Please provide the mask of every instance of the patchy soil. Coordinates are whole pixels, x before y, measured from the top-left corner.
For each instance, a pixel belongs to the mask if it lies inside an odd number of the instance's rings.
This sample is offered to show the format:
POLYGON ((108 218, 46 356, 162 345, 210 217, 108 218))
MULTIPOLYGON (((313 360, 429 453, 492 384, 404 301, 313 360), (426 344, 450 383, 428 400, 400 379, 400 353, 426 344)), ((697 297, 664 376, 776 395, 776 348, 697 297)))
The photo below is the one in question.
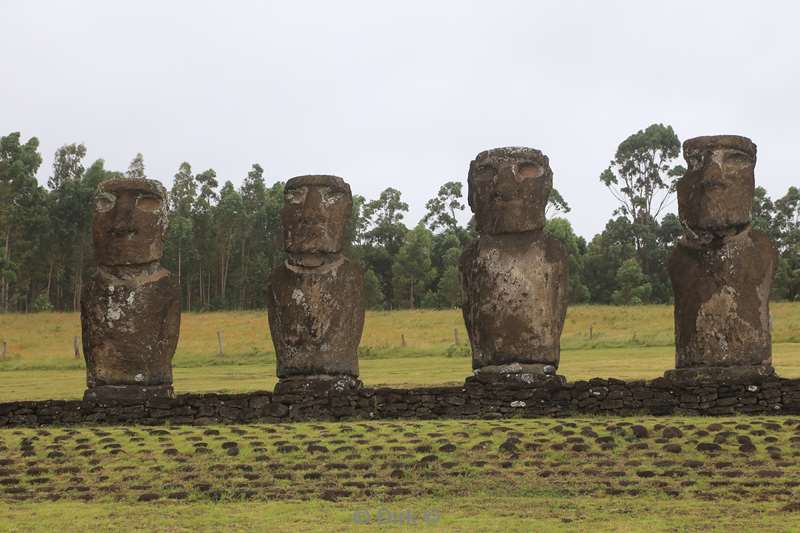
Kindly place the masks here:
POLYGON ((800 417, 670 418, 589 418, 553 419, 396 421, 193 427, 84 427, 0 430, 0 501, 63 501, 112 502, 278 500, 388 500, 411 496, 507 495, 656 496, 703 500, 786 501, 785 512, 797 512, 796 502, 800 493, 800 417))

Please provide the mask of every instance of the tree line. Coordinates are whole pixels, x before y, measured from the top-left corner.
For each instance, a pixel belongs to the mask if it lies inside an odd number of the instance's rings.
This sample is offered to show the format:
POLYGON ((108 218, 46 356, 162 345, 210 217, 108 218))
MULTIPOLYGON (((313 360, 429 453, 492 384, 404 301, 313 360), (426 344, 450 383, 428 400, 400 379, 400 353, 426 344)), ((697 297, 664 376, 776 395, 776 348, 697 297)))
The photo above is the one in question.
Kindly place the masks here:
MULTIPOLYGON (((145 177, 144 156, 137 154, 125 172, 106 169, 102 158, 87 165, 85 145, 76 143, 62 146, 56 151, 52 170, 45 188, 35 179, 42 162, 36 137, 24 141, 18 131, 0 139, 0 312, 73 311, 79 308, 81 289, 93 270, 91 223, 94 193, 100 181, 119 176, 145 177)), ((625 138, 599 179, 619 203, 603 230, 589 241, 575 234, 565 215, 571 208, 555 188, 548 202, 548 220, 545 230, 564 244, 569 256, 569 296, 571 303, 619 304, 670 303, 672 295, 666 264, 671 248, 683 232, 679 218, 666 210, 674 202, 675 182, 685 171, 678 163, 681 143, 670 125, 654 124, 625 138)), ((267 183, 262 166, 254 163, 238 189, 228 180, 221 185, 213 168, 196 172, 187 161, 178 165, 169 194, 169 226, 162 263, 178 277, 184 311, 263 308, 266 304, 266 279, 273 266, 284 259, 280 230, 283 182, 267 183)), ((405 221, 409 208, 398 189, 388 187, 372 200, 354 194, 352 219, 347 230, 349 255, 363 264, 369 309, 421 308, 449 308, 458 306, 461 299, 458 262, 465 245, 476 236, 472 222, 461 226, 457 215, 466 208, 461 182, 448 180, 426 204, 426 214, 416 226, 408 227, 405 221)), ((753 205, 753 225, 771 236, 781 254, 772 298, 796 301, 800 296, 800 189, 791 186, 785 195, 773 201, 764 188, 757 187, 753 205)))

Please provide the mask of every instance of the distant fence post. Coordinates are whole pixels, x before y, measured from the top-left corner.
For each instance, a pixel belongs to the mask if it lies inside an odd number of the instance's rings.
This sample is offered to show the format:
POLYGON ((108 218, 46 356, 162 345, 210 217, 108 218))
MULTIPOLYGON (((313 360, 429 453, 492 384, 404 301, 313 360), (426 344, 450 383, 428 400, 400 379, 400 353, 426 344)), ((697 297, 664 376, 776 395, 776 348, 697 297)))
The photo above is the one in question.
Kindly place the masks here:
POLYGON ((461 345, 460 344, 459 333, 457 328, 454 328, 454 344, 457 346, 461 345))
POLYGON ((592 340, 593 336, 593 328, 591 325, 589 328, 589 339, 592 340))
POLYGON ((79 344, 77 336, 73 336, 73 347, 74 355, 75 359, 80 359, 81 355, 79 344))
POLYGON ((218 355, 223 357, 224 353, 224 338, 222 332, 218 331, 217 333, 218 343, 218 355))
POLYGON ((6 358, 7 350, 7 342, 4 338, 2 341, 2 345, 0 348, 0 359, 4 359, 6 358))
POLYGON ((401 345, 402 347, 406 347, 406 340, 404 334, 401 334, 401 345))

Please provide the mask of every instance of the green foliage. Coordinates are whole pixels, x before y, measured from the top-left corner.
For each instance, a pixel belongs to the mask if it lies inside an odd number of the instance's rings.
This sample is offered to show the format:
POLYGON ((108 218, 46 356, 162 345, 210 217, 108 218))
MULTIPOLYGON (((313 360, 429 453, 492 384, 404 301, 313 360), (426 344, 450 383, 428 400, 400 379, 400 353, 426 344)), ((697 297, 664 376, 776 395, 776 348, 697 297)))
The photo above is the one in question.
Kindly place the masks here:
POLYGON ((778 250, 779 258, 776 267, 776 275, 771 295, 774 299, 795 301, 800 299, 800 190, 791 185, 784 196, 773 202, 762 187, 756 188, 753 204, 753 226, 766 234, 775 244, 778 250))
MULTIPOLYGON (((4 259, 0 275, 0 311, 28 311, 49 306, 57 310, 77 310, 83 285, 93 271, 91 224, 93 197, 100 181, 119 176, 145 176, 143 156, 137 153, 126 173, 109 170, 101 158, 87 165, 84 144, 65 144, 56 151, 47 189, 39 185, 35 176, 42 161, 35 136, 23 143, 18 131, 0 138, 0 250, 4 259)), ((189 162, 182 162, 177 169, 169 195, 169 225, 162 264, 176 274, 181 289, 183 308, 191 310, 265 308, 267 279, 273 267, 285 259, 281 241, 280 213, 283 203, 283 182, 267 182, 263 166, 254 162, 238 188, 209 169, 195 175, 189 162)), ((615 216, 588 242, 575 234, 568 220, 557 217, 549 220, 544 230, 564 244, 569 259, 569 303, 671 302, 672 294, 666 261, 683 230, 677 216, 667 213, 657 221, 673 192, 675 180, 684 170, 673 162, 679 151, 679 141, 671 127, 655 124, 624 139, 600 179, 621 202, 615 216)), ((448 180, 428 202, 422 223, 409 232, 404 220, 409 208, 398 189, 386 188, 374 200, 354 195, 352 217, 346 228, 346 254, 364 265, 367 306, 371 309, 394 309, 402 307, 455 308, 462 302, 459 261, 465 245, 477 237, 473 220, 464 227, 458 225, 457 214, 464 209, 461 183, 448 180)), ((780 253, 772 295, 773 299, 800 300, 800 189, 792 187, 774 202, 760 186, 753 201, 753 226, 770 236, 780 253)), ((548 199, 547 213, 569 213, 569 205, 555 188, 548 199)))
POLYGON ((49 296, 43 291, 34 301, 31 308, 33 312, 50 312, 54 310, 54 308, 49 299, 49 296))
POLYGON ((429 200, 426 205, 427 212, 422 221, 423 223, 427 224, 430 230, 434 232, 440 229, 447 231, 457 231, 459 227, 455 212, 464 210, 465 206, 462 200, 462 182, 449 181, 441 186, 435 198, 429 200))
POLYGON ((612 302, 616 305, 639 305, 647 302, 651 293, 652 289, 640 267, 636 259, 631 258, 624 261, 618 270, 616 275, 616 279, 619 287, 612 295, 612 302))
POLYGON ((432 240, 432 234, 421 222, 406 235, 405 241, 397 253, 392 269, 394 288, 394 293, 401 305, 413 308, 418 307, 427 286, 432 280, 435 275, 431 260, 432 240))
POLYGON ((441 308, 450 308, 459 307, 462 302, 462 291, 460 279, 460 274, 457 266, 448 266, 443 272, 438 285, 438 294, 439 304, 441 308))
POLYGON ((568 295, 570 303, 580 303, 589 301, 590 295, 589 289, 584 282, 584 257, 586 253, 586 241, 575 234, 569 221, 563 218, 555 218, 547 221, 545 228, 547 234, 559 240, 564 246, 568 254, 569 288, 568 295))
POLYGON ((546 205, 545 212, 546 216, 548 216, 553 212, 567 213, 571 211, 571 209, 566 201, 556 188, 552 188, 548 198, 548 201, 546 205))
POLYGON ((364 289, 366 302, 365 303, 367 309, 378 310, 383 309, 385 305, 384 297, 379 278, 374 271, 368 268, 364 274, 364 289))
POLYGON ((472 354, 471 347, 468 345, 459 345, 451 344, 446 351, 446 357, 470 357, 472 354))
POLYGON ((672 163, 680 154, 680 142, 672 127, 659 124, 652 124, 644 130, 640 130, 626 139, 619 145, 614 158, 606 169, 601 173, 600 181, 607 186, 620 205, 615 213, 626 217, 632 223, 649 223, 658 218, 674 188, 676 179, 683 175, 684 169, 672 163))
POLYGON ((144 164, 143 160, 143 156, 141 153, 137 153, 133 160, 131 162, 128 169, 125 174, 125 177, 133 179, 140 179, 146 177, 144 164))

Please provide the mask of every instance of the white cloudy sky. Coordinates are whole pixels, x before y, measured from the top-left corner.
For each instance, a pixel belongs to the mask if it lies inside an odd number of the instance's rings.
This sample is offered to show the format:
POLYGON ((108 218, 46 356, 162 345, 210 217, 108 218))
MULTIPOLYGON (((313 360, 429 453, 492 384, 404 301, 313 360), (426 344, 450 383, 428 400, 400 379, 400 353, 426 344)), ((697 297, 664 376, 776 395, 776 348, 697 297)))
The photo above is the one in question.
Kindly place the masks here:
POLYGON ((144 153, 148 174, 169 184, 181 160, 189 161, 197 172, 213 166, 221 179, 239 183, 253 162, 260 162, 271 181, 309 173, 335 173, 346 178, 355 192, 371 198, 388 186, 399 188, 412 208, 407 221, 413 225, 424 213, 424 204, 445 180, 465 180, 468 163, 481 149, 519 144, 539 148, 550 156, 556 185, 574 209, 568 216, 578 233, 588 237, 601 230, 616 204, 597 179, 622 139, 654 122, 671 123, 682 140, 698 135, 728 133, 750 136, 759 146, 757 181, 776 197, 800 182, 797 148, 800 143, 800 10, 788 1, 546 1, 322 1, 314 2, 88 1, 56 2, 0 0, 0 136, 12 131, 39 138, 45 160, 39 176, 44 183, 51 171, 52 153, 63 143, 84 142, 91 160, 104 157, 108 168, 123 170, 136 152, 144 153))

